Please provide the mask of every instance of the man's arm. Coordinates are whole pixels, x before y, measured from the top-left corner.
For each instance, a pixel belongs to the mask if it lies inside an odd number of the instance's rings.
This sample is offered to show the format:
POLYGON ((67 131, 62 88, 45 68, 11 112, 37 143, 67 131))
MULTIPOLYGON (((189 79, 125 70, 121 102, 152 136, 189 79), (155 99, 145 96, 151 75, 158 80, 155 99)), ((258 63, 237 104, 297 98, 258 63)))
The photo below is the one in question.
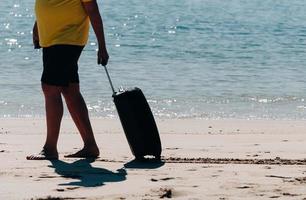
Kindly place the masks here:
POLYGON ((35 21, 33 28, 33 37, 32 35, 33 39, 34 48, 37 49, 41 48, 39 44, 39 38, 38 31, 37 22, 35 21))
POLYGON ((98 53, 98 64, 102 64, 103 66, 107 65, 108 60, 109 58, 108 53, 106 47, 102 18, 100 14, 98 6, 96 0, 94 0, 87 2, 83 2, 83 6, 85 10, 85 11, 89 17, 90 21, 96 36, 98 43, 99 48, 98 53))

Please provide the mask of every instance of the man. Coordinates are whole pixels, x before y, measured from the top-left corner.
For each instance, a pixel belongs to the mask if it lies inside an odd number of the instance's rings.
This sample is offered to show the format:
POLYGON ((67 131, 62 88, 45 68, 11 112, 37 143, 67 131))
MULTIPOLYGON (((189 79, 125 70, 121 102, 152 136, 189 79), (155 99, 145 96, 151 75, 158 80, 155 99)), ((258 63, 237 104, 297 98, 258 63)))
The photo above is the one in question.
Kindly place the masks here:
POLYGON ((58 159, 57 143, 60 129, 60 125, 63 114, 63 109, 62 94, 65 99, 70 114, 80 133, 85 146, 78 152, 65 156, 68 157, 95 158, 99 156, 99 150, 95 140, 88 114, 87 106, 80 92, 79 86, 78 65, 78 59, 88 39, 89 29, 90 22, 97 38, 99 48, 98 51, 98 64, 106 65, 109 58, 106 47, 102 20, 96 0, 36 0, 35 6, 36 20, 33 29, 33 40, 35 48, 43 47, 43 71, 41 79, 45 102, 47 129, 47 137, 42 151, 38 154, 27 156, 27 160, 33 160, 58 159))

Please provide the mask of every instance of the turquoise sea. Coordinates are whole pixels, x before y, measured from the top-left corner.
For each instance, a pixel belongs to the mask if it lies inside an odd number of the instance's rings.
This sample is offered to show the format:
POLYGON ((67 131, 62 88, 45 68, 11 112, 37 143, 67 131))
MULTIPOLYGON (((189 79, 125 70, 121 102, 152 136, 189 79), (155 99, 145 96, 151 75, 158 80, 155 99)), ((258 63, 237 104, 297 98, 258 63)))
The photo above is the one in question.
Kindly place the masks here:
MULTIPOLYGON (((156 117, 163 118, 202 118, 217 119, 230 118, 253 119, 306 119, 306 0, 153 0, 149 1, 133 0, 97 0, 104 20, 108 48, 110 56, 109 70, 116 86, 131 87, 136 86, 141 87, 147 97, 156 117)), ((33 49, 31 31, 35 17, 33 12, 34 0, 0 0, 0 117, 44 117, 44 102, 40 87, 40 79, 42 66, 41 51, 33 49)), ((115 117, 116 113, 111 97, 111 91, 102 67, 96 65, 96 42, 92 30, 90 38, 80 60, 81 88, 91 115, 97 117, 115 117)))

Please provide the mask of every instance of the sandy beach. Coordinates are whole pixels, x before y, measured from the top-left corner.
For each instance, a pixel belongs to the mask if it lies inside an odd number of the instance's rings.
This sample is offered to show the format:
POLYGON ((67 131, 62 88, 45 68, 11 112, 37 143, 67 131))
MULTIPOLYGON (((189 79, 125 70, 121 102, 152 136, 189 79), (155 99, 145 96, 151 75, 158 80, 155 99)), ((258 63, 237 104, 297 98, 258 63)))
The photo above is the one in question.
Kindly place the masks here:
POLYGON ((215 200, 238 199, 306 199, 306 123, 302 121, 268 120, 220 120, 186 119, 157 120, 163 146, 162 162, 155 162, 139 163, 134 161, 118 119, 97 119, 92 120, 98 144, 102 154, 96 161, 80 159, 63 158, 65 154, 74 152, 81 147, 82 143, 76 129, 70 119, 63 120, 58 147, 61 158, 57 161, 26 161, 25 156, 40 151, 45 138, 44 129, 44 119, 0 119, 0 157, 2 161, 0 167, 0 199, 7 199, 142 199, 209 199, 215 200))

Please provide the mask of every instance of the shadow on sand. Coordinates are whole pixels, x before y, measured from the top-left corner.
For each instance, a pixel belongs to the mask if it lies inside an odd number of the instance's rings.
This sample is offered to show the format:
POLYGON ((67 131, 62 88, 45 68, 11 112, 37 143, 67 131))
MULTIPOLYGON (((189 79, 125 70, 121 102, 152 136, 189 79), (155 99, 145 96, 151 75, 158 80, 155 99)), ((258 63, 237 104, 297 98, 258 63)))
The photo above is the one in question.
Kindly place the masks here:
POLYGON ((137 160, 135 159, 131 161, 125 164, 124 163, 124 167, 128 169, 128 168, 139 169, 156 169, 161 167, 166 163, 160 160, 152 159, 147 159, 137 160))
POLYGON ((103 186, 105 182, 118 182, 126 180, 126 174, 127 176, 126 170, 122 169, 123 168, 119 169, 115 172, 110 171, 106 169, 94 167, 90 164, 96 160, 92 159, 82 159, 76 161, 72 163, 68 163, 60 160, 52 160, 50 167, 54 168, 56 173, 62 177, 67 178, 65 180, 76 179, 80 180, 66 183, 62 183, 58 185, 76 186, 91 187, 103 186))

